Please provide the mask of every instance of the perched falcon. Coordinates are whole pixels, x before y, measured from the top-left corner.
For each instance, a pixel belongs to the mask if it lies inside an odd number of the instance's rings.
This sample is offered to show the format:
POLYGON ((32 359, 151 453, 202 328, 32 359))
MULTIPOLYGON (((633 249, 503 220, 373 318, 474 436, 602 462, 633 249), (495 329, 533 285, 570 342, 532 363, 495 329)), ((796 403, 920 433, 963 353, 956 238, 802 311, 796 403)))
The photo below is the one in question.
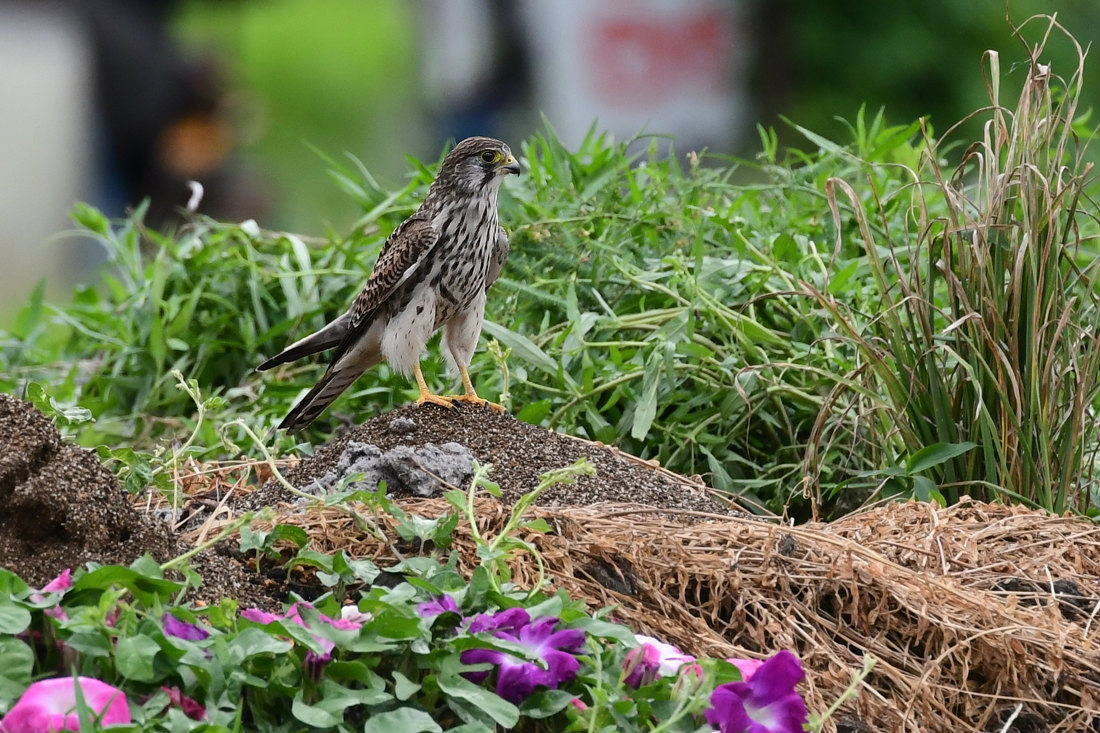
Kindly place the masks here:
POLYGON ((307 426, 365 371, 384 360, 397 371, 414 374, 420 391, 418 402, 451 407, 454 399, 504 409, 477 396, 467 371, 482 328, 487 288, 498 278, 509 251, 508 237, 498 222, 497 194, 504 175, 521 171, 507 144, 494 139, 474 136, 457 144, 443 160, 436 178, 418 210, 395 229, 385 243, 370 276, 349 310, 320 330, 294 343, 256 368, 260 371, 335 347, 328 369, 318 384, 303 397, 278 426, 294 434, 307 426), (443 327, 442 351, 450 366, 458 368, 465 394, 449 397, 430 393, 418 364, 432 333, 443 327))

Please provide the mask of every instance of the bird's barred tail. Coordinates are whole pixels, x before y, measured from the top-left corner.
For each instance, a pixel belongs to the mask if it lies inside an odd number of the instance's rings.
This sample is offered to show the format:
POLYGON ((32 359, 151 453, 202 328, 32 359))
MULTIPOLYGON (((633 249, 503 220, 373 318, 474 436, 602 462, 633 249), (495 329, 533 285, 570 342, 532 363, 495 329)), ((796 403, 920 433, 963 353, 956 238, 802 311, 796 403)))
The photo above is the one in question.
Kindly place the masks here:
POLYGON ((350 320, 349 314, 345 313, 318 331, 292 344, 275 356, 256 367, 256 371, 266 371, 278 365, 296 360, 300 358, 333 348, 339 345, 346 335, 348 331, 350 320))
POLYGON ((324 376, 294 407, 277 428, 287 430, 287 434, 295 434, 309 425, 366 370, 364 369, 344 369, 340 370, 329 370, 324 376))

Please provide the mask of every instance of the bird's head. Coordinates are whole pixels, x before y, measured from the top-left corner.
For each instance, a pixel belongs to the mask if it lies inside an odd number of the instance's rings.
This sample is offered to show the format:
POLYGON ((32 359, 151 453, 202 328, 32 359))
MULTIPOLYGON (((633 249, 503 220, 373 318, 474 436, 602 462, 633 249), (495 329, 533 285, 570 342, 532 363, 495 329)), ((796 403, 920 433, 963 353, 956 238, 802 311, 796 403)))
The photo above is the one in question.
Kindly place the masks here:
POLYGON ((437 179, 438 183, 456 188, 472 195, 496 191, 505 175, 521 173, 519 165, 506 144, 496 139, 484 137, 472 137, 463 140, 454 147, 443 160, 437 179))

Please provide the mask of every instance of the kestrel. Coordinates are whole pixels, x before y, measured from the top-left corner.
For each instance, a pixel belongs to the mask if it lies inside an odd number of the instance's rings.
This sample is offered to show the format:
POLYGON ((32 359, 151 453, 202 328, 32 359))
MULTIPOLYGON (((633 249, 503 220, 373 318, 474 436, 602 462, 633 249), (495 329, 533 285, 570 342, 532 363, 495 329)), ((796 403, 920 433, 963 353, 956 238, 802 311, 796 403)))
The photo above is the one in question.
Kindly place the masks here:
POLYGON ((294 434, 307 426, 366 370, 384 361, 397 372, 414 374, 420 391, 418 402, 451 407, 456 400, 504 409, 477 396, 467 371, 482 329, 487 288, 498 278, 510 249, 507 234, 498 222, 497 194, 504 176, 521 172, 507 144, 489 137, 470 137, 457 144, 444 159, 436 177, 418 210, 396 228, 384 244, 368 280, 348 311, 316 332, 296 342, 258 367, 260 371, 335 347, 328 369, 319 382, 297 403, 278 427, 294 434), (446 361, 460 373, 465 394, 454 396, 436 395, 427 388, 419 363, 430 336, 442 327, 442 350, 446 361))

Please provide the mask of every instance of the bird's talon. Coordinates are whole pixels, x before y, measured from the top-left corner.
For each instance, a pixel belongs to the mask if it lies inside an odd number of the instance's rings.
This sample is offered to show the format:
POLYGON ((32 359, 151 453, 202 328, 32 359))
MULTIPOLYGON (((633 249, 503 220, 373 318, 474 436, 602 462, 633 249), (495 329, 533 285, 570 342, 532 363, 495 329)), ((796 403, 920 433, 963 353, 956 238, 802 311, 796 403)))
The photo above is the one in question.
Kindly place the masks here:
POLYGON ((417 400, 417 405, 423 405, 426 403, 434 404, 448 409, 452 409, 454 407, 452 398, 445 396, 427 393, 429 394, 422 394, 417 400))
POLYGON ((450 399, 479 406, 488 406, 493 412, 502 413, 506 412, 506 408, 502 405, 489 401, 479 397, 475 394, 452 395, 450 399))

